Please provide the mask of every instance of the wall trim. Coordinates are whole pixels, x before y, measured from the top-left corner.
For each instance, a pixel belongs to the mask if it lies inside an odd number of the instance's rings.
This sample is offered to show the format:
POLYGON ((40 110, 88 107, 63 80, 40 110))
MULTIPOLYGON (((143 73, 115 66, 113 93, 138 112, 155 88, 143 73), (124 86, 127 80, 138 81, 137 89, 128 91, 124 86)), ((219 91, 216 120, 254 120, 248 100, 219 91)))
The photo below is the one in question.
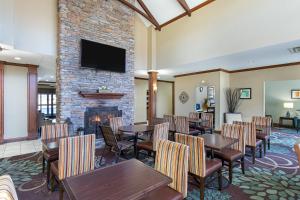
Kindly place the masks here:
POLYGON ((173 76, 175 77, 175 78, 187 76, 202 74, 207 73, 218 72, 220 71, 228 73, 236 73, 252 71, 262 70, 275 68, 286 67, 297 65, 300 65, 300 62, 294 62, 290 63, 281 64, 265 66, 250 68, 235 70, 227 70, 222 68, 218 68, 210 70, 201 71, 189 73, 181 74, 173 76))
MULTIPOLYGON (((157 80, 157 82, 163 82, 170 83, 174 83, 174 81, 161 80, 157 80)), ((147 80, 147 81, 150 79, 141 77, 135 77, 135 79, 140 80, 147 80)))
POLYGON ((17 63, 4 61, 2 60, 0 60, 0 64, 7 65, 17 66, 22 67, 28 67, 26 68, 33 67, 38 68, 39 66, 38 65, 30 64, 17 63))

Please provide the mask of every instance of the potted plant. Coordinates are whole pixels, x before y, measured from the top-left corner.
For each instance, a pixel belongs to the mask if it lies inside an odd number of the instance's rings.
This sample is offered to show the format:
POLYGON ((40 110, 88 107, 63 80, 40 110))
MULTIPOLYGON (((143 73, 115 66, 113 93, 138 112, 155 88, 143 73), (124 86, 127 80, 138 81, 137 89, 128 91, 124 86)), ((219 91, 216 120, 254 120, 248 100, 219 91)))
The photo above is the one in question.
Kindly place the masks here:
POLYGON ((241 102, 240 99, 240 89, 237 88, 233 89, 231 88, 227 88, 225 92, 226 96, 226 100, 228 112, 226 113, 224 113, 224 122, 227 123, 232 123, 232 121, 242 121, 241 117, 241 113, 237 112, 237 110, 239 107, 241 102))

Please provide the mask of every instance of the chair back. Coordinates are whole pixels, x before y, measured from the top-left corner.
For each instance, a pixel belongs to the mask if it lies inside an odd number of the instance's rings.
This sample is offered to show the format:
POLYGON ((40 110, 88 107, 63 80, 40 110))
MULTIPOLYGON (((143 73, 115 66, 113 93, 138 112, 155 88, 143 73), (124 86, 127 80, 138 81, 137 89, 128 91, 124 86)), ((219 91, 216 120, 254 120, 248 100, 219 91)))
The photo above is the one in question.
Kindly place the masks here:
POLYGON ((165 118, 153 118, 153 125, 160 124, 167 122, 165 118))
POLYGON ((295 142, 294 148, 298 158, 298 163, 300 167, 300 142, 299 140, 296 144, 295 142))
POLYGON ((166 121, 167 122, 169 123, 169 130, 172 131, 176 131, 175 122, 174 116, 172 115, 164 115, 163 117, 166 121))
POLYGON ((177 142, 189 146, 189 172, 200 177, 205 177, 206 167, 206 159, 205 161, 206 155, 204 145, 204 139, 202 138, 184 134, 176 133, 175 136, 175 142, 177 142))
POLYGON ((109 123, 112 130, 114 134, 118 133, 119 131, 119 127, 123 126, 123 122, 122 117, 112 117, 114 118, 109 118, 109 123))
POLYGON ((256 147, 256 127, 254 123, 248 122, 244 122, 234 121, 233 124, 237 124, 243 126, 244 130, 245 141, 245 145, 252 146, 252 147, 256 147))
POLYGON ((112 150, 116 150, 117 151, 118 147, 119 149, 116 137, 112 130, 110 126, 100 126, 102 133, 104 139, 105 145, 112 148, 112 150))
POLYGON ((183 116, 175 116, 174 119, 175 117, 175 122, 176 132, 181 133, 188 134, 189 132, 189 122, 187 117, 183 116))
POLYGON ((67 123, 57 123, 55 124, 45 124, 45 125, 41 127, 41 138, 42 140, 49 139, 53 139, 62 137, 69 136, 69 132, 68 125, 67 123))
POLYGON ((213 128, 213 113, 201 113, 201 118, 203 121, 201 124, 204 126, 211 128, 213 128))
POLYGON ((154 126, 153 137, 152 135, 153 139, 153 150, 156 151, 157 151, 157 142, 160 140, 168 140, 169 127, 169 123, 167 121, 166 123, 158 124, 154 126))
POLYGON ((86 172, 90 171, 94 169, 95 146, 95 137, 94 133, 89 135, 70 137, 60 139, 59 146, 59 152, 58 169, 59 179, 62 180, 67 177, 79 175, 86 172))
POLYGON ((158 140, 158 147, 155 160, 155 170, 156 170, 169 177, 172 178, 173 181, 169 186, 182 194, 184 198, 187 196, 188 176, 188 161, 189 147, 183 144, 178 143, 165 140, 158 140))
POLYGON ((260 126, 262 126, 271 127, 272 123, 272 118, 270 117, 254 116, 252 117, 252 121, 255 125, 260 126))
POLYGON ((198 120, 199 118, 200 120, 200 114, 197 112, 190 112, 189 114, 189 118, 198 120))
POLYGON ((231 148, 242 152, 244 155, 245 153, 245 142, 244 127, 240 125, 234 124, 223 124, 221 134, 222 135, 226 137, 237 139, 238 139, 238 142, 232 145, 231 148))
POLYGON ((225 113, 225 117, 227 125, 228 124, 233 124, 234 121, 242 122, 242 117, 241 113, 225 113))
POLYGON ((3 200, 18 200, 18 199, 15 187, 13 182, 10 176, 8 175, 4 175, 0 176, 0 199, 3 200))

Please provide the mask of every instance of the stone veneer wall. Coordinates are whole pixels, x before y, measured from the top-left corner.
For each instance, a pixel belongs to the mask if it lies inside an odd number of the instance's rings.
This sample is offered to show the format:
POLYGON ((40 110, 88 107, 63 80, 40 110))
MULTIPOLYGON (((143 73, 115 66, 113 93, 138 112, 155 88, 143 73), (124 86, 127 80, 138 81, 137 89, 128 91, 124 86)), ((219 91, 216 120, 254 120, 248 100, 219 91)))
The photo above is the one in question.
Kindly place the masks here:
POLYGON ((73 123, 75 129, 80 126, 84 127, 84 112, 86 107, 90 107, 102 105, 107 106, 118 106, 123 112, 123 120, 127 123, 133 123, 134 113, 134 12, 116 0, 58 0, 58 37, 57 84, 57 120, 62 121, 69 117, 73 123), (97 71, 93 69, 80 68, 80 40, 81 38, 126 49, 126 73, 119 73, 103 71, 97 71), (78 94, 79 91, 95 91, 98 87, 106 84, 111 91, 116 92, 127 93, 121 100, 101 100, 81 98, 78 94))

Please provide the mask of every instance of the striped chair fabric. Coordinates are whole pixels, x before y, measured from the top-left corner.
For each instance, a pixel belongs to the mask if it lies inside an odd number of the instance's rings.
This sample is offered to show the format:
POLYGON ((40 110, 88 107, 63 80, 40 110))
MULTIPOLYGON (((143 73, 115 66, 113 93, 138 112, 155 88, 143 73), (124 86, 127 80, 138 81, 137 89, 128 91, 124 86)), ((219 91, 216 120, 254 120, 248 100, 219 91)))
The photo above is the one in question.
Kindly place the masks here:
POLYGON ((270 117, 254 116, 252 118, 252 122, 256 125, 260 126, 264 126, 271 127, 272 122, 272 118, 270 117))
POLYGON ((169 123, 169 130, 172 131, 176 131, 175 122, 174 116, 172 115, 164 115, 163 117, 166 121, 167 122, 169 123))
POLYGON ((189 134, 189 122, 187 117, 183 116, 175 116, 174 119, 175 117, 175 122, 176 132, 181 133, 189 134))
POLYGON ((169 127, 169 123, 167 121, 166 123, 158 124, 154 126, 153 137, 153 151, 157 151, 157 145, 159 140, 168 140, 169 127))
POLYGON ((41 127, 41 138, 42 140, 47 139, 57 138, 62 137, 68 136, 69 134, 68 124, 66 123, 58 123, 54 124, 47 124, 41 127))
POLYGON ((109 121, 110 126, 112 130, 115 134, 119 133, 119 127, 123 126, 123 122, 122 117, 112 117, 114 118, 110 118, 109 121))
POLYGON ((62 180, 67 177, 74 176, 90 171, 94 169, 95 146, 95 134, 90 135, 71 137, 60 139, 59 146, 58 172, 59 180, 62 180))
POLYGON ((249 146, 256 147, 256 128, 255 124, 250 122, 246 122, 234 121, 233 124, 235 124, 243 126, 244 130, 245 142, 245 144, 249 146))
POLYGON ((173 182, 169 186, 182 194, 184 198, 187 196, 188 174, 188 161, 189 147, 183 144, 178 143, 165 140, 158 140, 158 147, 156 155, 155 164, 155 170, 156 170, 171 178, 172 178, 173 182))
POLYGON ((206 175, 206 159, 205 161, 206 155, 204 145, 204 139, 200 137, 191 136, 189 135, 176 133, 175 136, 175 141, 182 144, 189 146, 189 172, 193 174, 201 177, 205 177, 206 175))
POLYGON ((223 124, 221 134, 226 137, 238 139, 239 141, 231 146, 231 148, 239 151, 243 153, 241 154, 245 154, 245 142, 244 127, 240 125, 234 124, 223 124))
POLYGON ((296 144, 295 142, 294 148, 298 158, 298 163, 300 167, 300 142, 299 140, 296 144))
POLYGON ((189 114, 189 118, 194 119, 200 119, 200 114, 197 112, 190 112, 189 114))
POLYGON ((13 182, 10 176, 8 175, 4 175, 0 176, 0 199, 3 200, 18 200, 18 199, 15 187, 13 182))
POLYGON ((210 128, 213 128, 213 113, 201 113, 201 119, 205 121, 202 122, 202 125, 210 128))

